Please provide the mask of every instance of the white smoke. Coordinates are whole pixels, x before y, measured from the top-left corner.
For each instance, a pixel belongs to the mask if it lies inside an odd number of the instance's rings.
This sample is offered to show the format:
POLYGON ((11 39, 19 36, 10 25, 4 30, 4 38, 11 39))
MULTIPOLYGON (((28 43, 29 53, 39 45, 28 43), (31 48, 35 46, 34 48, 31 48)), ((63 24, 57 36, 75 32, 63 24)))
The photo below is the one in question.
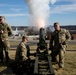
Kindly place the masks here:
POLYGON ((49 0, 51 4, 54 4, 56 1, 57 0, 49 0))
POLYGON ((50 6, 49 5, 50 3, 53 4, 57 1, 55 0, 26 0, 27 4, 28 4, 30 13, 31 15, 30 14, 30 19, 31 23, 30 21, 31 25, 37 26, 38 28, 43 27, 45 27, 46 26, 48 22, 48 18, 50 13, 50 6))

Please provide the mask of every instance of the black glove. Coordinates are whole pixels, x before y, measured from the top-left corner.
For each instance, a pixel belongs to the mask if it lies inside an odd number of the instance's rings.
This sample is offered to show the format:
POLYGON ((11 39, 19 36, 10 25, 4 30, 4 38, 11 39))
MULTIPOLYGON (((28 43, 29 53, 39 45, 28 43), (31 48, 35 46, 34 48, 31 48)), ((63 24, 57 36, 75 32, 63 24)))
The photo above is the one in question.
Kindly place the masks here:
POLYGON ((53 48, 54 47, 50 47, 49 50, 52 50, 53 48))
POLYGON ((62 45, 66 45, 66 42, 63 42, 62 45))
POLYGON ((13 33, 10 32, 8 32, 8 36, 9 36, 13 33))

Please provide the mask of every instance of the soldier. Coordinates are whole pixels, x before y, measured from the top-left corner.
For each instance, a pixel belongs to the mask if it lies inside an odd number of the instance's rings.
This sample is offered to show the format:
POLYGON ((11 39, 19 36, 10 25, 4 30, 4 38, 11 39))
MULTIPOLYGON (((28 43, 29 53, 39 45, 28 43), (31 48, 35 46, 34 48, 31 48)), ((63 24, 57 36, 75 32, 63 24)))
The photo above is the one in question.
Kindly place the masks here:
POLYGON ((53 62, 56 62, 57 60, 56 58, 58 54, 59 56, 59 68, 64 68, 64 58, 65 50, 67 46, 66 47, 66 42, 70 40, 71 38, 71 36, 68 30, 60 28, 60 26, 58 22, 55 22, 54 25, 55 31, 52 33, 50 41, 50 47, 52 59, 53 62))
POLYGON ((28 37, 27 36, 23 36, 22 39, 22 40, 18 46, 17 47, 15 58, 16 61, 22 62, 27 60, 28 59, 27 54, 27 47, 26 46, 28 41, 28 37))
POLYGON ((12 29, 5 21, 5 17, 4 16, 0 16, 0 58, 2 63, 4 58, 3 53, 3 49, 5 52, 6 62, 8 62, 9 58, 9 54, 8 53, 10 45, 8 39, 8 35, 9 37, 12 33, 12 29))

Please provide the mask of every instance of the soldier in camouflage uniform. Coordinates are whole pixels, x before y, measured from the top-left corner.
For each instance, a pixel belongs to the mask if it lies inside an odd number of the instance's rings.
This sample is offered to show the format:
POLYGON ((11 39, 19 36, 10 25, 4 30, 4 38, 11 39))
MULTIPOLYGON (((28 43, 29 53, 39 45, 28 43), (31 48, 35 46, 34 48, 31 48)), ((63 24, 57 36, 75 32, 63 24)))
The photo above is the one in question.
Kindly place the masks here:
POLYGON ((27 54, 27 47, 26 47, 28 40, 27 36, 23 36, 22 39, 22 41, 20 43, 17 47, 15 58, 16 61, 22 62, 28 59, 27 54))
POLYGON ((3 53, 3 49, 5 51, 6 63, 9 59, 9 54, 8 53, 10 45, 8 39, 8 35, 9 37, 12 33, 12 29, 5 21, 5 17, 4 16, 0 16, 0 59, 2 63, 4 58, 3 53))
POLYGON ((50 49, 52 52, 51 51, 52 61, 55 62, 57 61, 56 57, 57 57, 58 54, 59 56, 59 66, 60 68, 64 68, 64 56, 65 52, 67 45, 66 47, 66 42, 70 40, 71 38, 71 36, 68 30, 60 28, 60 26, 58 22, 55 22, 54 25, 55 31, 52 33, 50 41, 50 49))

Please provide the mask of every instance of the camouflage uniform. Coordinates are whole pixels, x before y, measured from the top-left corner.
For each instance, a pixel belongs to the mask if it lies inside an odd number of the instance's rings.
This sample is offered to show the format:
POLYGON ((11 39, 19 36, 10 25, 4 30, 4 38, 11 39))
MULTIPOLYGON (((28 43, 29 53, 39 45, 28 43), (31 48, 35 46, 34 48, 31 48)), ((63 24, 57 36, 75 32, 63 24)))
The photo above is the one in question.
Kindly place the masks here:
POLYGON ((15 60, 17 61, 21 61, 21 62, 26 60, 27 58, 27 52, 26 43, 25 45, 22 41, 18 46, 16 51, 15 60))
MULTIPOLYGON (((0 31, 3 30, 3 33, 0 33, 0 58, 3 63, 3 58, 4 58, 3 54, 3 50, 5 50, 5 54, 6 60, 7 62, 9 60, 9 56, 8 53, 10 45, 8 40, 8 36, 12 34, 12 28, 6 23, 0 23, 0 31)), ((5 18, 2 16, 0 16, 0 19, 5 18)))
POLYGON ((60 31, 55 30, 52 34, 50 42, 50 48, 52 51, 51 56, 52 54, 52 61, 56 61, 56 57, 59 53, 59 67, 64 67, 64 57, 66 46, 67 48, 66 43, 69 39, 70 40, 71 37, 69 31, 65 29, 62 29, 61 27, 60 31))

